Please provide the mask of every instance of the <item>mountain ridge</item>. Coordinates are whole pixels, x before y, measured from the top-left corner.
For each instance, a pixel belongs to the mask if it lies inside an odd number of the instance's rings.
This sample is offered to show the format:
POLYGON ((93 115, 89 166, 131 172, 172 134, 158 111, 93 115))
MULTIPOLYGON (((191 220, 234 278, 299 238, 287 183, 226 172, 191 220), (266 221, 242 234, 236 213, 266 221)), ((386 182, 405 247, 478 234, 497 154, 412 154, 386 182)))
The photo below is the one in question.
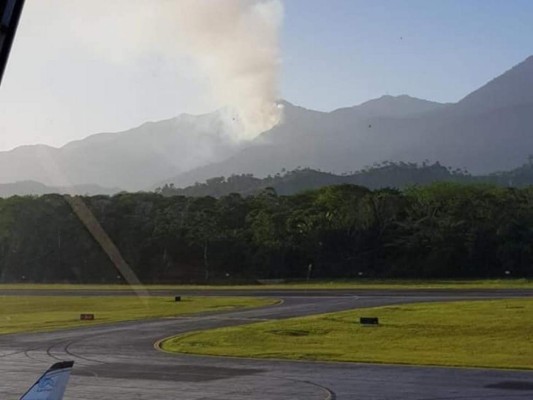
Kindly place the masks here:
POLYGON ((60 147, 55 147, 44 145, 25 145, 6 151, 0 152, 0 183, 5 183, 28 180, 34 180, 50 186, 67 186, 96 183, 109 187, 122 187, 129 190, 141 190, 164 177, 211 161, 225 158, 241 145, 234 141, 226 131, 225 122, 222 115, 211 113, 196 117, 182 116, 155 122, 148 122, 126 131, 94 134, 82 139, 70 142, 60 147))
POLYGON ((533 150, 533 55, 455 103, 439 103, 406 95, 384 96, 355 105, 326 112, 309 109, 281 100, 284 109, 282 122, 250 141, 237 142, 231 134, 241 128, 237 119, 224 109, 199 115, 181 114, 174 118, 147 122, 125 131, 97 133, 57 148, 41 144, 21 146, 0 153, 0 183, 33 180, 49 186, 58 187, 97 183, 105 187, 120 187, 126 190, 143 190, 172 182, 181 187, 216 176, 249 173, 262 177, 285 168, 309 167, 339 173, 353 171, 380 161, 419 162, 426 159, 457 167, 466 168, 476 174, 519 167, 533 150))
POLYGON ((462 98, 457 104, 466 105, 472 108, 488 110, 512 106, 520 104, 533 104, 533 55, 528 57, 523 61, 488 82, 484 85, 462 98), (521 90, 526 86, 530 90, 521 90), (518 93, 520 98, 516 98, 518 93))
POLYGON ((280 125, 261 135, 271 140, 246 148, 224 161, 185 172, 157 184, 173 183, 181 188, 214 176, 248 173, 261 177, 277 172, 282 168, 289 170, 299 167, 315 168, 339 173, 362 168, 375 162, 387 161, 408 162, 437 161, 455 167, 466 168, 476 174, 490 173, 496 170, 507 170, 520 166, 533 151, 533 56, 524 61, 470 94, 456 103, 433 103, 407 96, 383 97, 372 101, 398 101, 409 99, 428 106, 418 112, 410 112, 404 115, 383 113, 379 114, 373 113, 362 116, 358 106, 341 109, 325 114, 321 121, 304 124, 305 130, 301 129, 302 121, 295 123, 288 118, 280 125), (494 101, 500 91, 505 102, 494 101))

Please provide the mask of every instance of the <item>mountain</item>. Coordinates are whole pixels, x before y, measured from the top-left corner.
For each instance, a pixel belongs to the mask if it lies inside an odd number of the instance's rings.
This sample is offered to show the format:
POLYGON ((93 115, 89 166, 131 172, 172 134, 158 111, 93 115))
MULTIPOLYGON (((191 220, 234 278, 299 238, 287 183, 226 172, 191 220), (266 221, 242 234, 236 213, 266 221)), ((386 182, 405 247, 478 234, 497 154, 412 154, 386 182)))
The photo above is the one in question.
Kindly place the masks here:
MULTIPOLYGON (((351 174, 338 175, 311 169, 299 169, 261 178, 257 178, 250 174, 233 175, 227 178, 221 177, 210 178, 204 183, 199 183, 183 188, 177 188, 171 185, 165 185, 155 191, 166 196, 176 195, 197 197, 206 196, 220 197, 234 193, 238 193, 242 195, 255 195, 268 188, 273 188, 279 195, 290 195, 305 191, 333 185, 350 184, 364 186, 370 189, 391 188, 403 189, 408 186, 417 185, 425 185, 439 181, 462 182, 471 182, 488 181, 488 179, 483 180, 479 177, 473 177, 466 172, 445 167, 437 163, 431 165, 425 164, 419 165, 412 163, 385 163, 351 174)), ((533 168, 529 167, 529 181, 533 183, 531 172, 533 168)), ((502 178, 507 175, 507 173, 502 173, 502 178)))
POLYGON ((278 172, 283 169, 290 170, 300 167, 325 170, 339 173, 357 170, 381 161, 411 162, 438 161, 442 164, 467 169, 474 174, 483 174, 498 170, 510 170, 522 164, 533 151, 533 56, 521 63, 467 96, 459 102, 450 104, 440 104, 404 96, 386 96, 357 106, 324 113, 305 109, 284 102, 284 119, 281 124, 262 134, 254 143, 226 160, 189 171, 159 182, 158 187, 167 182, 182 187, 216 176, 229 176, 233 174, 246 173, 261 177, 278 172))
POLYGON ((339 109, 329 113, 311 110, 294 105, 286 101, 279 102, 283 107, 283 122, 262 134, 243 150, 223 162, 206 165, 161 182, 157 186, 167 183, 173 183, 177 186, 185 186, 202 181, 214 176, 229 176, 236 173, 250 173, 260 176, 277 173, 282 169, 292 170, 303 166, 339 172, 351 171, 382 160, 373 153, 368 152, 363 164, 354 159, 353 154, 356 147, 358 141, 364 140, 364 136, 371 132, 370 120, 377 118, 408 118, 448 107, 447 105, 414 98, 404 95, 395 97, 391 96, 384 96, 353 107, 339 109))
POLYGON ((413 185, 423 186, 438 182, 450 182, 470 184, 487 184, 505 187, 525 187, 533 185, 533 156, 527 162, 519 167, 509 171, 501 171, 485 175, 474 176, 463 170, 444 166, 437 162, 432 164, 401 163, 385 162, 351 174, 338 175, 308 168, 295 170, 261 178, 248 174, 233 175, 228 177, 217 177, 211 178, 204 182, 181 188, 166 184, 155 191, 166 196, 175 196, 200 197, 205 196, 220 197, 236 193, 246 196, 255 195, 268 188, 273 188, 279 195, 290 195, 327 186, 346 184, 363 186, 371 190, 389 188, 403 189, 413 185))
POLYGON ((5 198, 17 195, 23 196, 28 195, 41 195, 53 193, 83 195, 94 195, 99 194, 112 195, 122 191, 118 188, 106 188, 96 185, 78 185, 70 187, 55 187, 47 186, 41 183, 33 181, 21 181, 13 183, 0 184, 0 198, 5 198))
POLYGON ((523 62, 515 66, 511 69, 465 97, 458 103, 464 112, 477 113, 518 106, 526 104, 533 104, 533 56, 531 56, 523 62))
POLYGON ((222 160, 235 152, 241 146, 231 138, 229 124, 234 123, 224 109, 213 113, 197 116, 183 114, 176 118, 157 122, 150 122, 124 132, 96 134, 81 140, 71 142, 60 148, 41 145, 22 146, 9 151, 0 152, 0 183, 31 180, 54 186, 67 186, 96 183, 109 187, 119 187, 129 190, 140 190, 168 176, 215 161, 222 160))
POLYGON ((443 104, 406 96, 384 96, 358 105, 329 112, 310 110, 284 101, 280 102, 284 114, 281 123, 248 142, 236 142, 233 137, 242 127, 229 111, 224 109, 198 116, 183 114, 175 118, 156 122, 148 122, 138 127, 122 132, 96 134, 58 148, 43 145, 23 146, 0 153, 0 183, 34 181, 56 188, 93 184, 133 191, 157 187, 169 182, 180 188, 214 177, 245 173, 261 177, 287 170, 306 168, 342 173, 358 170, 375 163, 385 161, 421 163, 425 160, 468 170, 475 175, 519 167, 533 152, 533 56, 524 61, 456 103, 443 104))
POLYGON ((397 117, 399 118, 408 117, 446 107, 446 104, 415 98, 407 95, 394 96, 386 95, 380 98, 367 101, 357 106, 346 108, 337 109, 332 113, 337 114, 356 115, 360 118, 381 117, 397 117))

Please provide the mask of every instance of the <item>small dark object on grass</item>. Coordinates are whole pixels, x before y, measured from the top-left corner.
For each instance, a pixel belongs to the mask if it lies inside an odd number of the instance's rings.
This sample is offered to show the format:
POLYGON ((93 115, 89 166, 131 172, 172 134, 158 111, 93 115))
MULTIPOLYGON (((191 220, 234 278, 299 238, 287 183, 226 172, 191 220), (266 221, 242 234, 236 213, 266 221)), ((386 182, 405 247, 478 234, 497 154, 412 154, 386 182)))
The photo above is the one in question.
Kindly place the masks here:
POLYGON ((360 324, 363 325, 379 325, 379 319, 376 317, 361 317, 360 320, 360 324))
POLYGON ((178 302, 181 301, 181 296, 175 296, 174 300, 176 301, 174 302, 178 302))
POLYGON ((80 314, 80 320, 91 320, 91 321, 95 319, 95 315, 94 314, 82 313, 84 314, 80 314))

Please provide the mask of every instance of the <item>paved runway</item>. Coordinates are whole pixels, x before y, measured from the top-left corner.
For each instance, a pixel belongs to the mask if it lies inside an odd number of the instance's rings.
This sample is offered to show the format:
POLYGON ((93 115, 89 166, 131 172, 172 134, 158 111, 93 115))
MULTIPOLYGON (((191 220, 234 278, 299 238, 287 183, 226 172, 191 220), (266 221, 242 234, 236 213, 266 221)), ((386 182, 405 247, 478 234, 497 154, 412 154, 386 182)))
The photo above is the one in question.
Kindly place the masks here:
MULTIPOLYGON (((249 295, 272 296, 284 299, 283 304, 259 309, 106 325, 66 330, 51 333, 4 335, 0 337, 0 399, 18 398, 44 369, 57 360, 75 360, 72 378, 65 399, 260 399, 419 399, 460 399, 464 400, 485 399, 533 399, 533 372, 345 363, 301 362, 239 359, 173 355, 158 351, 152 346, 157 340, 174 334, 274 319, 390 304, 431 301, 448 301, 462 299, 532 296, 531 290, 483 291, 454 291, 442 290, 408 291, 314 290, 300 291, 222 291, 227 295, 249 295)), ((220 295, 219 292, 181 291, 180 294, 220 295)), ((152 294, 175 295, 175 291, 156 291, 152 294)), ((86 295, 103 295, 101 291, 82 291, 86 295)), ((65 294, 61 291, 46 292, 50 295, 65 294)), ((40 294, 34 291, 25 291, 25 295, 40 294)))

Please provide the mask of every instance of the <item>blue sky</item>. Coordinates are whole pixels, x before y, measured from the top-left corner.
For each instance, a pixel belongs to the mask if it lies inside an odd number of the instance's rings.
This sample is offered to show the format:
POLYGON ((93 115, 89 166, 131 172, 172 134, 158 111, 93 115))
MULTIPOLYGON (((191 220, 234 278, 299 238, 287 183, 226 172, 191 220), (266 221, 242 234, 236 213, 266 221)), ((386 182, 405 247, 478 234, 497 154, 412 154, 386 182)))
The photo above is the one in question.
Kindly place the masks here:
MULTIPOLYGON (((326 111, 357 104, 386 94, 395 95, 403 94, 443 102, 454 102, 533 54, 533 0, 284 0, 284 22, 281 29, 281 69, 279 86, 281 97, 304 107, 326 111)), ((174 42, 175 35, 157 36, 140 56, 135 56, 139 43, 134 34, 145 25, 141 22, 148 9, 158 7, 163 0, 27 0, 0 94, 0 151, 24 144, 44 143, 56 146, 100 132, 122 131, 146 122, 171 118, 185 112, 195 114, 209 112, 221 106, 210 95, 210 80, 198 72, 197 66, 177 51, 174 42), (151 44, 162 49, 155 55, 151 44)), ((168 24, 176 26, 175 15, 165 15, 168 24)), ((202 0, 222 2, 253 1, 249 0, 202 0)))
POLYGON ((521 61, 533 54, 533 1, 529 0, 323 0, 287 0, 285 4, 285 20, 282 37, 283 57, 282 92, 287 100, 311 108, 329 110, 358 103, 385 94, 397 95, 404 94, 444 102, 454 102, 521 61))

